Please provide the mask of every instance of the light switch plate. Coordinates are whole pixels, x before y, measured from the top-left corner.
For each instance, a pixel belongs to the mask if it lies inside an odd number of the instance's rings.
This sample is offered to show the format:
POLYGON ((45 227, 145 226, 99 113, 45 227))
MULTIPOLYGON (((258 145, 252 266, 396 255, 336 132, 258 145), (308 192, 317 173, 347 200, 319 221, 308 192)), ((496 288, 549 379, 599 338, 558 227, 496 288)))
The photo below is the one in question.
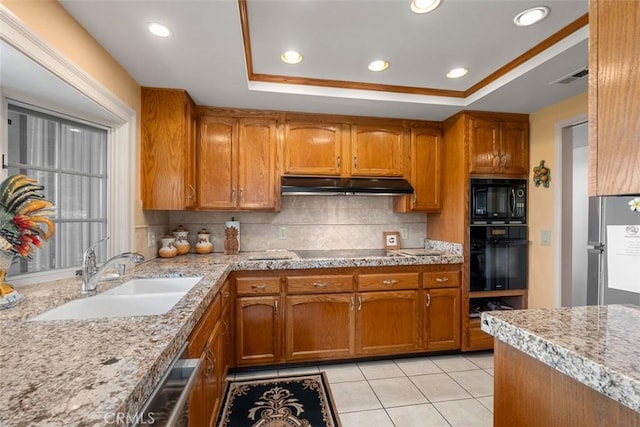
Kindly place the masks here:
POLYGON ((406 240, 409 238, 409 233, 407 228, 400 228, 400 231, 401 239, 406 240))
POLYGON ((551 244, 551 234, 550 230, 542 230, 540 233, 540 241, 541 245, 546 246, 550 246, 551 244))
POLYGON ((279 228, 279 232, 278 239, 281 240, 286 240, 287 238, 286 234, 287 230, 286 227, 282 226, 279 228))

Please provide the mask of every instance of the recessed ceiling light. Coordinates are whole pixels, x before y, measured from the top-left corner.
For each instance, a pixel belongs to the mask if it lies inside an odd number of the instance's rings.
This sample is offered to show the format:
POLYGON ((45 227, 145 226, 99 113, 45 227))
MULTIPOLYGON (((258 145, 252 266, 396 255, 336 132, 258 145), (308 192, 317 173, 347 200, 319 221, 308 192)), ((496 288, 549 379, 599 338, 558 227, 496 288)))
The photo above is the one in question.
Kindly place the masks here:
POLYGON ((290 50, 281 54, 281 60, 286 63, 291 64, 296 64, 302 61, 302 56, 299 52, 291 50, 290 50))
POLYGON ((468 73, 468 70, 465 68, 455 68, 451 70, 445 75, 449 78, 458 78, 462 77, 468 73))
POLYGON ((412 0, 411 5, 411 9, 414 13, 421 14, 427 13, 436 9, 439 5, 441 0, 412 0))
POLYGON ((544 19, 549 13, 550 9, 545 6, 533 7, 535 8, 528 9, 518 14, 514 19, 514 23, 518 26, 529 26, 534 24, 544 19))
POLYGON ((149 31, 154 35, 159 37, 166 38, 170 36, 171 36, 171 30, 166 26, 162 24, 158 23, 150 23, 148 26, 149 31))
POLYGON ((390 65, 388 61, 384 60, 376 60, 369 63, 368 68, 371 71, 378 72, 386 70, 389 66, 390 65))

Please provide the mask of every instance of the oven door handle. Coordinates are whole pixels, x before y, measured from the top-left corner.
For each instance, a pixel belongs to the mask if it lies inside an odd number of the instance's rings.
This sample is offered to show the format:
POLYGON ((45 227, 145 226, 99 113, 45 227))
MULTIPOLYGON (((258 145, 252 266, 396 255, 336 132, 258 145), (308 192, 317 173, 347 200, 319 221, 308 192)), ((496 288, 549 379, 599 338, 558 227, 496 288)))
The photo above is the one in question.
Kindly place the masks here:
POLYGON ((483 245, 481 242, 477 247, 477 248, 481 248, 484 246, 498 246, 521 245, 525 245, 529 243, 529 241, 527 240, 506 240, 492 239, 490 240, 486 240, 483 245))

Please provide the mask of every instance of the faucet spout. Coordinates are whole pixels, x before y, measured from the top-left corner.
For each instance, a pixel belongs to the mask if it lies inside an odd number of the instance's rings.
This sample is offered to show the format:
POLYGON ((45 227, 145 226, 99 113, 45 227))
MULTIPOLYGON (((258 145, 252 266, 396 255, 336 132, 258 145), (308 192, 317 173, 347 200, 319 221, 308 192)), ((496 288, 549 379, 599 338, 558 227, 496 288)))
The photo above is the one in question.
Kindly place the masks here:
POLYGON ((91 248, 85 254, 83 262, 89 262, 89 265, 83 265, 83 269, 82 286, 81 290, 83 294, 92 294, 96 292, 97 285, 104 272, 117 263, 124 266, 124 261, 130 261, 134 263, 140 263, 144 261, 144 256, 138 253, 126 252, 117 255, 106 261, 99 269, 95 265, 95 254, 91 248), (93 262, 93 266, 91 266, 91 262, 93 262))

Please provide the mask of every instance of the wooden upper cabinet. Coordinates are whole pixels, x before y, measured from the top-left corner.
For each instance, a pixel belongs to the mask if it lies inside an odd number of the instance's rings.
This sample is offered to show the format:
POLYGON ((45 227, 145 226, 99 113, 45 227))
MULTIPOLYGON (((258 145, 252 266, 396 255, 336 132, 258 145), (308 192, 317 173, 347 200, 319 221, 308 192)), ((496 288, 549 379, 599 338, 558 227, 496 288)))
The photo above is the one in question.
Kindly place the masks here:
POLYGON ((235 186, 237 181, 236 168, 238 154, 236 148, 238 136, 238 124, 236 119, 215 117, 200 117, 200 130, 197 149, 198 203, 198 208, 235 208, 237 200, 237 192, 235 186))
POLYGON ((240 119, 238 159, 238 186, 239 190, 238 208, 245 209, 267 210, 275 207, 276 182, 275 173, 275 159, 277 135, 276 121, 269 119, 255 119, 240 119))
POLYGON ((351 176, 404 176, 405 130, 404 126, 381 126, 352 124, 351 129, 351 176))
POLYGON ((640 93, 640 1, 591 0, 589 14, 589 194, 593 196, 629 194, 640 194, 640 93))
POLYGON ((414 194, 395 198, 394 205, 394 210, 398 212, 438 212, 442 209, 441 190, 442 160, 442 133, 439 128, 429 127, 411 127, 410 132, 410 152, 408 178, 414 190, 414 194))
POLYGON ((242 119, 208 116, 202 116, 200 120, 200 132, 198 140, 198 209, 270 210, 275 208, 275 171, 276 127, 275 119, 242 119))
POLYGON ((195 105, 185 90, 152 88, 142 87, 141 92, 141 188, 143 209, 172 210, 180 210, 195 207, 195 147, 195 105))
POLYGON ((527 115, 520 118, 515 118, 505 115, 496 114, 488 117, 470 115, 469 122, 469 173, 476 174, 526 175, 528 171, 529 127, 527 115))
POLYGON ((284 124, 284 160, 283 173, 293 175, 313 175, 336 176, 342 175, 343 153, 343 134, 342 125, 322 122, 298 121, 288 121, 284 124))

